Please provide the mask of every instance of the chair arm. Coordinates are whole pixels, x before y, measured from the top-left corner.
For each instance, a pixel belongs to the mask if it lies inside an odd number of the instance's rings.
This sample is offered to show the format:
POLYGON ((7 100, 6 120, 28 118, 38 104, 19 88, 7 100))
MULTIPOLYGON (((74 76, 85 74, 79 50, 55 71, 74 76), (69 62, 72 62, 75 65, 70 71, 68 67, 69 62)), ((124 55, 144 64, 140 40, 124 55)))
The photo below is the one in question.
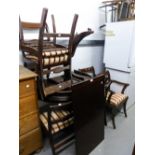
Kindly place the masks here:
MULTIPOLYGON (((108 100, 107 100, 109 104, 111 97, 115 92, 111 90, 108 90, 109 94, 110 93, 108 97, 108 100)), ((106 95, 107 97, 107 94, 106 95)))
POLYGON ((89 77, 90 78, 92 77, 90 75, 86 73, 81 71, 82 70, 74 70, 74 73, 78 74, 89 77))
POLYGON ((91 78, 91 77, 80 74, 78 73, 80 72, 74 71, 72 74, 73 77, 83 81, 83 80, 87 80, 91 78))
POLYGON ((71 52, 72 58, 74 56, 76 49, 79 44, 84 38, 93 33, 95 32, 93 31, 89 28, 88 29, 88 30, 75 35, 74 39, 73 40, 72 53, 71 52))
POLYGON ((37 49, 29 46, 27 46, 23 44, 20 45, 20 50, 23 51, 28 51, 28 53, 32 54, 30 55, 38 56, 38 54, 37 49))
POLYGON ((121 92, 122 93, 124 94, 125 89, 130 85, 127 83, 122 82, 114 80, 111 80, 111 84, 114 83, 118 84, 123 86, 121 92))

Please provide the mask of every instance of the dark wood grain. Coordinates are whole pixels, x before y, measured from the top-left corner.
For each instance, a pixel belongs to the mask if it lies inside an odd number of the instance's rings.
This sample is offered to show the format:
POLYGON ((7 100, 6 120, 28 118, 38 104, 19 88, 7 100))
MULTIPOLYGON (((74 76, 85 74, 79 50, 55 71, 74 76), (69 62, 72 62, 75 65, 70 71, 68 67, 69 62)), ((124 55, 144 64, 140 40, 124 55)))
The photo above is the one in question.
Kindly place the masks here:
POLYGON ((72 89, 73 93, 73 106, 75 114, 75 126, 76 146, 76 151, 77 155, 88 155, 104 138, 104 90, 104 86, 103 82, 104 76, 103 74, 102 76, 94 78, 93 80, 87 80, 77 84, 73 85, 72 89))

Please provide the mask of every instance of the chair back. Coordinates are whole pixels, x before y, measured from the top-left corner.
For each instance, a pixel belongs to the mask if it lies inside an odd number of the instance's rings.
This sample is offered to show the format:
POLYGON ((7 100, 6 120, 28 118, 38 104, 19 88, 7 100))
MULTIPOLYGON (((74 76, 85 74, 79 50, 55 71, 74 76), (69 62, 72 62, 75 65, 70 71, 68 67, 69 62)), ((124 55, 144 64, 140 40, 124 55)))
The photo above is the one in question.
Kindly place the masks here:
POLYGON ((96 76, 94 67, 92 66, 88 67, 79 69, 80 72, 87 74, 91 77, 95 77, 96 76))
POLYGON ((20 43, 24 43, 23 42, 25 38, 24 37, 24 30, 27 30, 32 32, 36 30, 39 30, 39 35, 38 40, 42 41, 44 30, 47 29, 46 19, 47 17, 48 10, 47 8, 43 8, 40 22, 34 22, 22 21, 20 17, 19 18, 19 33, 20 43))
POLYGON ((104 93, 106 97, 107 95, 107 94, 110 89, 111 81, 110 73, 107 69, 104 74, 104 93))
MULTIPOLYGON (((53 14, 51 16, 52 21, 52 25, 53 33, 56 33, 56 31, 55 18, 53 14)), ((53 39, 53 43, 57 44, 56 43, 56 36, 54 36, 53 39)))
POLYGON ((90 29, 88 27, 88 30, 75 35, 75 36, 72 42, 72 50, 71 55, 72 57, 76 54, 75 53, 77 47, 81 41, 82 40, 89 35, 93 33, 95 33, 90 29))
POLYGON ((19 39, 20 49, 22 52, 24 59, 26 59, 29 54, 38 64, 40 60, 41 59, 34 59, 37 57, 41 57, 41 53, 43 49, 44 32, 45 30, 48 31, 48 27, 46 21, 48 10, 47 8, 43 8, 40 22, 34 22, 22 21, 20 17, 19 18, 19 39), (25 37, 27 33, 24 31, 27 30, 31 35, 36 33, 36 30, 39 31, 38 37, 35 39, 26 39, 26 37, 25 37))

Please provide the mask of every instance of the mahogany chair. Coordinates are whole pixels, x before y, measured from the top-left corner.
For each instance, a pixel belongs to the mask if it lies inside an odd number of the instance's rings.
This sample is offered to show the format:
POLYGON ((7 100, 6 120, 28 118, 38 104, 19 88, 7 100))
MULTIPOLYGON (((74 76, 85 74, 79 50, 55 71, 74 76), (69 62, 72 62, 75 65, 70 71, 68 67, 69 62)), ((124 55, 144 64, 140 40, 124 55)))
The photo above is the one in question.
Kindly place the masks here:
POLYGON ((112 80, 110 76, 110 73, 107 69, 105 72, 104 85, 105 83, 104 87, 105 91, 104 89, 105 100, 106 112, 108 112, 109 110, 112 120, 114 130, 115 128, 116 130, 115 120, 115 116, 118 111, 123 107, 124 113, 126 118, 127 116, 126 105, 128 100, 128 96, 124 93, 126 89, 129 85, 128 83, 124 83, 119 81, 113 80, 112 80), (121 90, 121 92, 117 92, 113 91, 111 87, 113 83, 114 84, 115 84, 122 87, 121 90))
POLYGON ((20 48, 23 54, 24 62, 24 64, 26 67, 28 63, 33 63, 35 71, 41 76, 42 76, 41 70, 45 70, 47 73, 47 69, 50 72, 54 70, 53 67, 62 65, 66 67, 68 69, 66 66, 70 64, 71 52, 72 45, 78 16, 79 15, 75 14, 72 25, 70 33, 56 33, 56 30, 54 17, 52 14, 52 18, 53 28, 54 33, 49 33, 48 31, 44 31, 49 29, 46 23, 47 13, 48 10, 44 8, 42 12, 42 15, 40 23, 36 23, 24 22, 20 20, 19 22, 20 26, 20 35, 19 33, 20 39, 20 48), (39 29, 39 35, 38 39, 25 40, 24 38, 25 33, 24 32, 25 29, 32 30, 39 29), (67 47, 60 45, 56 44, 56 38, 59 37, 68 37, 69 42, 67 47), (50 38, 54 39, 51 42, 50 38))
POLYGON ((75 14, 72 25, 70 33, 56 33, 55 20, 53 14, 52 16, 53 33, 49 33, 47 24, 46 23, 47 13, 48 11, 45 7, 42 12, 42 15, 40 23, 36 23, 24 22, 20 19, 19 24, 20 31, 19 35, 20 39, 20 48, 23 54, 23 56, 24 66, 36 71, 39 76, 38 81, 39 91, 43 91, 39 94, 41 94, 45 96, 49 94, 49 88, 46 93, 46 91, 44 88, 48 85, 47 82, 51 77, 53 73, 60 73, 64 72, 64 77, 67 79, 71 78, 70 77, 70 68, 72 47, 75 30, 78 18, 78 14, 75 14), (26 40, 24 35, 26 35, 24 29, 34 32, 35 29, 39 30, 39 32, 38 39, 32 39, 26 40), (60 45, 56 44, 56 38, 58 37, 68 37, 69 42, 67 46, 67 47, 60 45), (44 78, 46 75, 46 79, 44 78))
MULTIPOLYGON (((122 106, 124 111, 125 117, 127 117, 126 106, 128 98, 128 96, 124 94, 124 93, 126 89, 129 85, 129 84, 114 80, 112 80, 110 76, 110 72, 107 70, 105 70, 104 73, 104 94, 105 110, 105 115, 104 117, 105 121, 105 125, 107 125, 106 117, 106 113, 109 111, 111 115, 113 126, 114 130, 116 127, 115 122, 115 118, 116 112, 122 108, 122 106), (120 88, 120 86, 122 87, 121 92, 116 92, 112 91, 111 87, 114 83, 118 85, 120 88)), ((94 67, 93 66, 89 66, 91 67, 83 68, 79 69, 79 71, 83 74, 92 75, 89 77, 93 77, 96 76, 94 67)))
POLYGON ((20 49, 22 50, 24 61, 24 65, 29 68, 35 70, 39 76, 38 84, 40 93, 42 99, 48 95, 53 94, 53 87, 49 89, 49 84, 56 84, 60 83, 69 79, 71 79, 71 59, 74 55, 77 47, 80 41, 85 37, 94 32, 89 29, 88 30, 79 34, 75 34, 76 25, 77 25, 78 16, 76 13, 74 16, 72 24, 70 33, 56 33, 56 29, 54 15, 51 15, 52 23, 53 33, 49 33, 47 24, 46 23, 47 13, 48 11, 45 7, 42 12, 42 15, 40 23, 34 23, 24 22, 20 19, 19 23, 20 33, 19 32, 20 40, 20 49), (39 35, 38 39, 25 40, 24 33, 24 29, 33 30, 34 32, 34 29, 39 29, 39 35), (68 42, 67 46, 63 46, 56 43, 56 39, 62 37, 68 38, 68 42), (63 75, 56 78, 55 79, 55 75, 56 77, 58 72, 61 75, 63 75))
POLYGON ((64 90, 62 91, 54 94, 50 97, 50 101, 44 101, 40 100, 40 117, 41 123, 45 132, 49 139, 50 144, 53 155, 56 155, 74 142, 75 142, 74 131, 74 117, 73 112, 71 94, 73 93, 69 90, 64 90))

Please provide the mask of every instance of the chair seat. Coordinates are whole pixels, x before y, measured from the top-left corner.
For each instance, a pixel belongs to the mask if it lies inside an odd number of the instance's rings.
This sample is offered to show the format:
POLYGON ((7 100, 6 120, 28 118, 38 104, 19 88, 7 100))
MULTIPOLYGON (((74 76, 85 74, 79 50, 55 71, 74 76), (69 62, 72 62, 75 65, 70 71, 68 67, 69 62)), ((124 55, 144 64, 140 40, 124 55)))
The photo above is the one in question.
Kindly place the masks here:
MULTIPOLYGON (((69 115, 71 115, 71 112, 64 110, 55 110, 57 111, 52 111, 51 114, 51 121, 53 122, 52 125, 51 133, 54 134, 52 133, 56 133, 63 129, 66 129, 64 128, 68 127, 74 123, 73 119, 74 118, 70 116, 69 118, 69 115)), ((48 129, 48 116, 47 112, 42 113, 44 114, 40 114, 40 117, 41 121, 45 127, 47 131, 48 129)))
MULTIPOLYGON (((60 48, 59 46, 59 48, 55 47, 50 47, 52 48, 45 48, 43 51, 42 57, 43 56, 42 62, 44 66, 52 65, 52 66, 56 65, 60 65, 68 62, 69 59, 67 58, 69 58, 68 53, 68 49, 64 47, 60 48)), ((26 56, 25 56, 26 58, 31 60, 37 63, 38 61, 38 57, 30 54, 28 52, 26 56)))
MULTIPOLYGON (((53 44, 52 42, 48 41, 44 41, 43 46, 42 56, 43 58, 42 62, 44 66, 53 65, 53 66, 56 65, 63 64, 67 62, 68 62, 69 54, 68 48, 65 47, 60 45, 53 44)), ((26 41, 22 44, 22 48, 25 49, 25 56, 26 58, 31 60, 37 63, 38 63, 38 57, 34 55, 30 54, 32 53, 28 51, 38 51, 38 45, 37 40, 28 40, 30 41, 26 41)))
MULTIPOLYGON (((120 105, 120 104, 126 100, 128 96, 124 94, 120 93, 115 93, 111 96, 110 100, 110 104, 116 106, 120 105)), ((107 101, 110 94, 110 92, 108 92, 106 98, 107 101)))

